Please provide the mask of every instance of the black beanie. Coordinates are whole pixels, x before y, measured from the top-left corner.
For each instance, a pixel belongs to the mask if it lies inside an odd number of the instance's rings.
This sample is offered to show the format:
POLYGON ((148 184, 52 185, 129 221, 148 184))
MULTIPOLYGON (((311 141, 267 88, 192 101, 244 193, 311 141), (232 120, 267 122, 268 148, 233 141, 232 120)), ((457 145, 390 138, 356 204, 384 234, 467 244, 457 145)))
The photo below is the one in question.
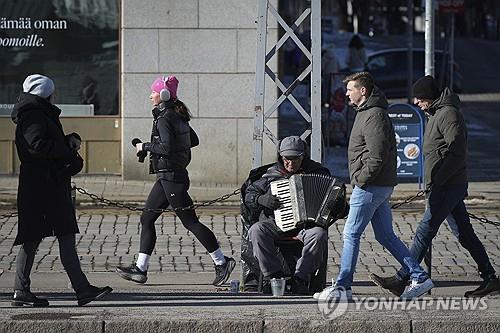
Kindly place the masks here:
POLYGON ((430 75, 426 75, 416 81, 413 85, 413 96, 420 99, 424 99, 433 100, 439 97, 440 93, 435 82, 434 78, 430 75))

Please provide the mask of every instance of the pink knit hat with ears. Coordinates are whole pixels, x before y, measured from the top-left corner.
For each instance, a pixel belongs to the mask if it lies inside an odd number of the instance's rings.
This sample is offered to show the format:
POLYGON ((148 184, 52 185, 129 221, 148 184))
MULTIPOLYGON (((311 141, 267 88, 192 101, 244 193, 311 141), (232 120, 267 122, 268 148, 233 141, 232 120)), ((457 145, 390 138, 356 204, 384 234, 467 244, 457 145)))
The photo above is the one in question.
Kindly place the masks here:
POLYGON ((160 77, 155 80, 152 84, 151 86, 151 90, 156 92, 159 93, 163 89, 167 89, 170 93, 170 99, 174 100, 177 99, 177 90, 179 82, 177 78, 174 76, 169 76, 165 77, 160 77))

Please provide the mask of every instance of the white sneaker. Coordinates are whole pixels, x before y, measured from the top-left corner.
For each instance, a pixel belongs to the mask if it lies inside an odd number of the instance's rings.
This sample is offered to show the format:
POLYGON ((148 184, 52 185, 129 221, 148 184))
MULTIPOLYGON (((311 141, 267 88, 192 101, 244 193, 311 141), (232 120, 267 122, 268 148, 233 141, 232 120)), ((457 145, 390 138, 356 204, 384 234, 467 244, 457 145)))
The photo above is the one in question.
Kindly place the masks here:
POLYGON ((352 289, 346 289, 342 287, 336 286, 330 286, 332 287, 325 288, 318 296, 317 300, 321 302, 322 301, 334 301, 347 302, 352 300, 352 289))
POLYGON ((403 293, 400 297, 401 300, 411 300, 420 296, 424 294, 430 290, 434 287, 434 285, 431 279, 429 278, 428 278, 422 282, 418 282, 417 280, 412 280, 411 283, 403 293))
POLYGON ((314 293, 313 295, 313 299, 318 300, 320 299, 321 295, 323 295, 330 292, 334 289, 334 286, 328 286, 330 287, 326 287, 323 291, 314 293))
POLYGON ((335 285, 335 281, 332 277, 331 284, 331 286, 327 287, 320 292, 317 292, 313 294, 313 299, 318 300, 321 294, 327 291, 327 290, 331 291, 334 287, 335 285))

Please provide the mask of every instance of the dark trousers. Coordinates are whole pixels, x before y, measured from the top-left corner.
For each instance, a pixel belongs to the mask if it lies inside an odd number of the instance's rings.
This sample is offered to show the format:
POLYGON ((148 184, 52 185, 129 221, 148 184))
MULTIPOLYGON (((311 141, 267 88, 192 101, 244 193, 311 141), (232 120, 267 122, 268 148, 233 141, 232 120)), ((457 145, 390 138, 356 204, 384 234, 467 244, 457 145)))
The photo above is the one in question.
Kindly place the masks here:
MULTIPOLYGON (((76 293, 82 291, 90 285, 84 273, 82 272, 78 255, 76 251, 75 240, 75 235, 74 234, 57 236, 59 247, 60 259, 76 293)), ((31 284, 30 275, 34 261, 36 252, 41 241, 26 242, 21 245, 16 261, 15 290, 22 290, 29 289, 31 284)))
MULTIPOLYGON (((169 207, 174 208, 190 206, 193 202, 187 191, 189 187, 189 181, 183 180, 175 180, 157 179, 146 201, 145 208, 156 209, 165 209, 169 207)), ((179 210, 175 211, 185 228, 192 232, 209 253, 213 252, 219 248, 217 240, 215 236, 211 230, 200 222, 193 208, 188 210, 179 210)), ((140 219, 141 224, 140 253, 151 255, 156 243, 156 237, 155 222, 161 213, 144 211, 140 219)))
MULTIPOLYGON (((281 270, 281 263, 275 242, 283 237, 278 232, 276 227, 271 220, 262 222, 257 222, 251 226, 248 232, 252 244, 254 256, 258 259, 260 269, 265 277, 267 277, 281 270)), ((328 233, 325 229, 316 226, 308 229, 301 229, 296 237, 304 244, 301 257, 297 261, 294 274, 303 280, 308 281, 312 275, 319 269, 324 259, 328 244, 328 233)))
MULTIPOLYGON (((460 184, 456 185, 434 186, 428 197, 427 207, 422 220, 419 224, 417 228, 413 243, 410 249, 412 256, 420 263, 427 252, 432 240, 436 235, 445 218, 458 238, 460 244, 469 252, 476 263, 481 277, 487 279, 494 277, 496 273, 490 262, 489 258, 482 243, 478 238, 473 228, 464 203, 464 199, 467 193, 467 184, 460 184)), ((402 268, 397 274, 404 280, 408 280, 408 273, 402 268)))

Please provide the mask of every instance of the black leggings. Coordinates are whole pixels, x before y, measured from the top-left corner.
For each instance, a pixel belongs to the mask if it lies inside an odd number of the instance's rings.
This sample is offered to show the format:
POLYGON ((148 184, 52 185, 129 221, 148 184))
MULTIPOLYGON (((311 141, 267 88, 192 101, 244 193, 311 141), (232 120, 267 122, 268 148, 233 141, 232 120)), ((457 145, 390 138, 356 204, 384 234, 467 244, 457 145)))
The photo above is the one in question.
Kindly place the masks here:
MULTIPOLYGON (((187 191, 189 187, 189 180, 185 181, 171 181, 163 179, 157 179, 146 201, 145 207, 155 209, 159 208, 164 209, 168 207, 173 208, 190 206, 193 202, 187 191)), ((185 228, 192 232, 210 254, 219 248, 217 240, 212 231, 198 220, 194 209, 188 210, 178 210, 176 213, 185 228)), ((143 212, 140 219, 141 225, 140 253, 151 255, 155 246, 156 240, 156 232, 154 223, 161 214, 154 212, 143 212)))

